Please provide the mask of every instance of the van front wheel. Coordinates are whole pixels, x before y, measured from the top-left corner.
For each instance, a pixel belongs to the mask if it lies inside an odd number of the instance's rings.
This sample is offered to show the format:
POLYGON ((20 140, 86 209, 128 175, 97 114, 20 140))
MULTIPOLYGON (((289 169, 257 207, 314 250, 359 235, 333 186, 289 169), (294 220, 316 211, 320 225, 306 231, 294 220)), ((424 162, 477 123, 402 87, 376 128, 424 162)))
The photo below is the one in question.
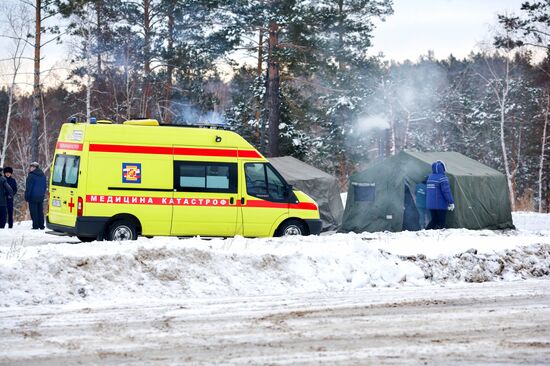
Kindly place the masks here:
POLYGON ((277 231, 277 236, 287 236, 302 235, 306 235, 308 234, 306 229, 304 225, 301 221, 295 220, 288 220, 281 225, 277 231))
POLYGON ((130 221, 126 220, 118 220, 114 222, 109 226, 107 240, 114 241, 118 241, 137 240, 137 231, 134 225, 130 221))

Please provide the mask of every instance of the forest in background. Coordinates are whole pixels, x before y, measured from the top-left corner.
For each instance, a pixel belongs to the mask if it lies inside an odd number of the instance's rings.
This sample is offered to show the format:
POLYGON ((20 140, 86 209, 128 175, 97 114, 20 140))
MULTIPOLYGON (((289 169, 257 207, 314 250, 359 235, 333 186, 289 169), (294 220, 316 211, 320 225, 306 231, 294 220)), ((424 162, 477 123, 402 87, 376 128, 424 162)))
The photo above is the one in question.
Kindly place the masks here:
POLYGON ((244 136, 267 156, 292 155, 339 177, 344 189, 348 177, 373 161, 404 150, 433 151, 455 150, 505 173, 508 179, 511 202, 516 209, 550 211, 549 115, 550 101, 550 0, 524 2, 515 14, 499 15, 491 43, 460 59, 451 56, 439 61, 430 52, 416 60, 396 62, 369 53, 375 21, 392 16, 392 0, 188 0, 22 0, 3 3, 1 36, 12 42, 2 58, 4 84, 0 91, 0 166, 12 165, 21 184, 30 161, 38 160, 47 170, 51 162, 59 128, 71 115, 85 121, 92 117, 120 122, 134 118, 155 118, 166 124, 223 124, 244 136), (52 41, 71 45, 69 76, 55 82, 44 82, 45 70, 40 70, 43 46, 52 41), (34 64, 33 91, 27 91, 16 81, 23 64, 34 64))

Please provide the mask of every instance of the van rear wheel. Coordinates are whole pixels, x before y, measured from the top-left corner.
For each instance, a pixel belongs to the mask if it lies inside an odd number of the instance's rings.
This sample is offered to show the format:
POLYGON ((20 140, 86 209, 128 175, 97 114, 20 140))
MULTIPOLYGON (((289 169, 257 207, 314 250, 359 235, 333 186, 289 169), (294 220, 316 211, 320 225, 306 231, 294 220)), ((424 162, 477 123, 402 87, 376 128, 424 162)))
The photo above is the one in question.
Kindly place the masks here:
POLYGON ((305 226, 301 221, 297 220, 288 220, 281 225, 278 230, 277 236, 285 236, 306 235, 308 234, 307 230, 305 226))
POLYGON ((134 224, 127 220, 117 220, 110 225, 108 231, 107 240, 112 241, 118 241, 137 240, 137 232, 136 228, 134 224))

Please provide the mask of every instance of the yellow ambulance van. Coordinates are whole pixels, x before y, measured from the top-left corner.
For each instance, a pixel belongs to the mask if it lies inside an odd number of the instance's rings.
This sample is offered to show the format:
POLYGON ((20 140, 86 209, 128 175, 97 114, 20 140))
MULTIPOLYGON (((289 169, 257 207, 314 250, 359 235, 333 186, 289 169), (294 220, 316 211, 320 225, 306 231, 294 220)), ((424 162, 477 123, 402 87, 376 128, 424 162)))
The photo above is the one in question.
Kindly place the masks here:
POLYGON ((220 129, 159 125, 156 120, 135 120, 117 124, 92 120, 93 123, 64 123, 61 129, 51 170, 49 204, 47 227, 55 232, 77 236, 81 241, 102 240, 134 240, 139 236, 193 236, 226 237, 237 235, 252 237, 319 234, 322 226, 317 205, 311 198, 302 192, 294 190, 257 150, 236 133, 220 129))

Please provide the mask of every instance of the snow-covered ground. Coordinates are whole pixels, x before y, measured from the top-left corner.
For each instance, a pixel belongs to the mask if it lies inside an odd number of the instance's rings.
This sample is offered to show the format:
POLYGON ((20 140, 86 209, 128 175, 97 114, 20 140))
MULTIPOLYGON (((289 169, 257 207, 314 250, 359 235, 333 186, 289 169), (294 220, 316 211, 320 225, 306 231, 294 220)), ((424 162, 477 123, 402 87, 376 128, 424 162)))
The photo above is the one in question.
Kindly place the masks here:
POLYGON ((526 280, 513 282, 492 282, 438 286, 360 289, 352 292, 320 292, 264 296, 212 297, 204 298, 182 297, 171 300, 159 300, 152 297, 147 301, 129 301, 125 303, 80 304, 14 307, 0 309, 0 365, 98 365, 107 366, 226 365, 237 366, 254 365, 287 366, 320 365, 335 366, 394 365, 548 365, 550 358, 550 280, 526 280))
POLYGON ((393 233, 336 234, 322 236, 257 239, 242 238, 216 239, 141 238, 134 242, 103 242, 81 243, 74 238, 52 236, 40 231, 29 230, 29 223, 17 224, 14 230, 0 230, 0 306, 6 307, 19 305, 81 303, 109 301, 125 301, 129 299, 272 295, 316 291, 333 292, 375 287, 418 286, 463 282, 509 281, 548 276, 550 272, 550 214, 514 213, 514 222, 519 230, 495 231, 448 230, 393 233))
POLYGON ((60 364, 151 365, 183 364, 190 365, 357 365, 434 364, 457 365, 484 364, 550 364, 550 214, 513 213, 517 230, 499 231, 448 230, 394 233, 327 234, 319 237, 295 237, 260 239, 141 238, 133 242, 103 242, 81 243, 75 238, 53 236, 30 229, 30 223, 17 223, 14 229, 0 231, 0 365, 56 365, 60 364))

